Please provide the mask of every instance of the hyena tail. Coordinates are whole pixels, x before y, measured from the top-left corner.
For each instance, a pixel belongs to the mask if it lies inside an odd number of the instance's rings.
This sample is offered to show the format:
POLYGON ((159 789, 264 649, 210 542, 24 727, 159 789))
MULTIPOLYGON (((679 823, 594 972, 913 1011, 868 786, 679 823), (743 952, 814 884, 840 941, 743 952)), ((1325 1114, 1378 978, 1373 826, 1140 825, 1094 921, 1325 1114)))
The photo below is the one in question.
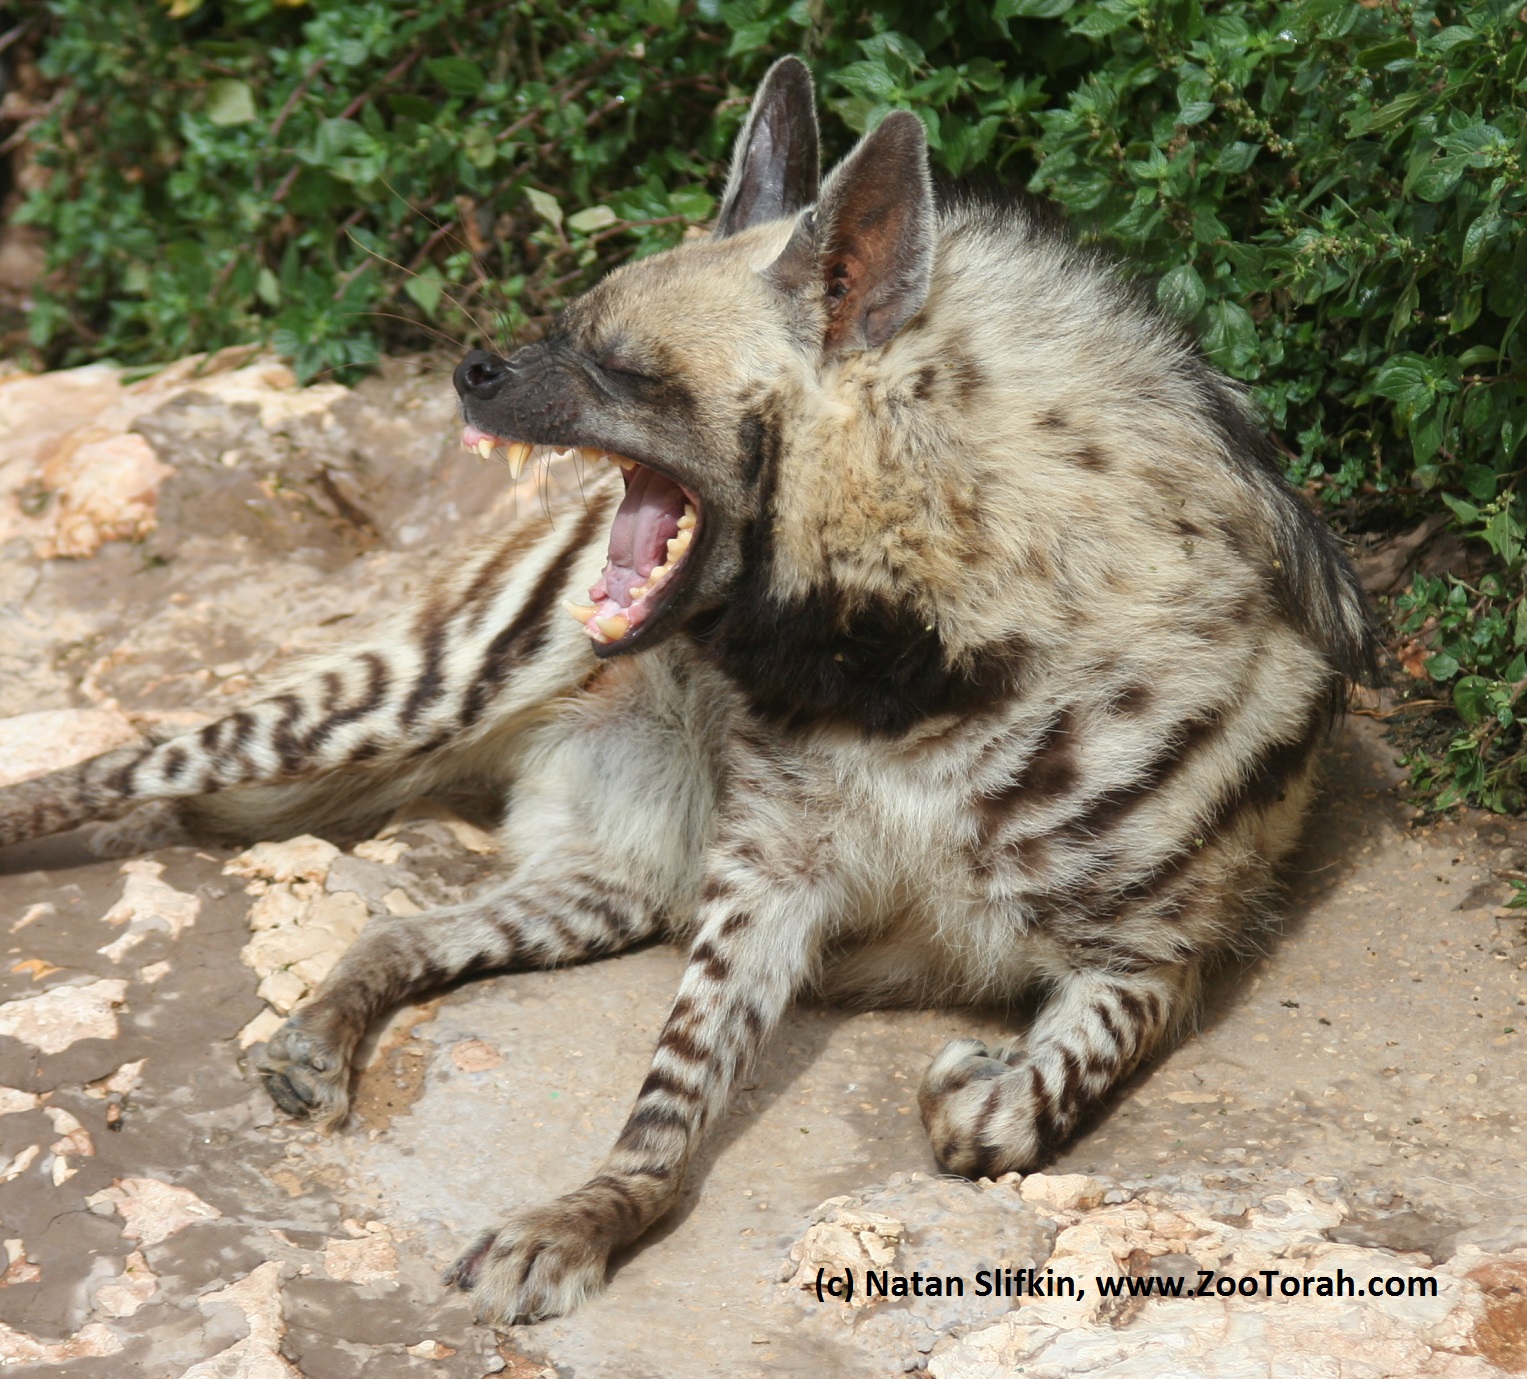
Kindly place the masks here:
POLYGON ((299 830, 322 823, 377 816, 411 796, 445 783, 470 780, 502 785, 513 768, 516 738, 597 672, 588 638, 559 605, 597 578, 602 555, 596 537, 606 529, 615 493, 603 484, 588 491, 586 504, 525 518, 499 540, 470 554, 447 583, 434 587, 389 638, 301 666, 281 691, 194 731, 159 743, 127 747, 0 791, 0 846, 123 815, 146 801, 177 801, 192 830, 230 838, 299 830))

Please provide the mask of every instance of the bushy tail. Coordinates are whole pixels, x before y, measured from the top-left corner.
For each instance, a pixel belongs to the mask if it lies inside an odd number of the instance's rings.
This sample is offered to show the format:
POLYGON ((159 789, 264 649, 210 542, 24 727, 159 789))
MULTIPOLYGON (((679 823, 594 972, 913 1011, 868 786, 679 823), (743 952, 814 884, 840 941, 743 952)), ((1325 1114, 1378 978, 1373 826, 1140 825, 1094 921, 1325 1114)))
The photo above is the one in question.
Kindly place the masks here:
POLYGON ((277 693, 196 730, 161 743, 124 748, 0 791, 0 846, 121 815, 143 801, 225 796, 211 812, 230 832, 241 811, 232 792, 246 786, 250 819, 355 810, 358 798, 421 789, 444 778, 494 773, 491 760, 526 717, 583 683, 598 666, 582 628, 559 609, 562 600, 598 578, 601 540, 615 496, 612 486, 603 483, 564 511, 525 518, 498 541, 477 550, 426 596, 394 634, 371 645, 306 663, 277 693))

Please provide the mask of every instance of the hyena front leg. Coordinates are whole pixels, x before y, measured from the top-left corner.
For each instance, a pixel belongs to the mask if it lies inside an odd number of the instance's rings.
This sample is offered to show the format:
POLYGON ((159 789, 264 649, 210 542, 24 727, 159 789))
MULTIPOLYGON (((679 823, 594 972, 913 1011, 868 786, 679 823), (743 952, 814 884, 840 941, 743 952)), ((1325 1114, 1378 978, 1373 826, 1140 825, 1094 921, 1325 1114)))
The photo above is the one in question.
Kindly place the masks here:
POLYGON ((475 1292, 478 1321, 500 1325, 567 1313, 603 1286, 609 1254, 639 1237, 676 1202, 685 1170, 704 1127, 724 1107, 730 1091, 815 966, 837 905, 822 884, 765 884, 734 866, 729 877, 713 875, 706 885, 697 938, 645 1080, 614 1147, 597 1174, 578 1189, 546 1205, 518 1212, 499 1228, 486 1232, 447 1272, 446 1283, 475 1292))
POLYGON ((919 1108, 939 1163, 948 1170, 972 1177, 1030 1170, 1045 1159, 1074 1131, 1082 1114, 1170 1038, 1191 1011, 1197 994, 1197 966, 1186 964, 1123 974, 1102 969, 1082 969, 1064 978, 1050 994, 1027 1034, 991 1049, 975 1039, 953 1040, 932 1061, 919 1092, 919 1108))
POLYGON ((602 557, 593 537, 605 529, 614 494, 608 482, 590 485, 587 503, 544 517, 534 515, 462 563, 449 581, 436 585, 408 622, 388 642, 319 661, 300 683, 197 730, 156 745, 127 747, 0 791, 0 846, 121 815, 142 801, 190 799, 248 786, 295 782, 346 770, 374 773, 401 769, 487 734, 507 719, 577 685, 594 669, 585 633, 557 609, 562 598, 597 577, 602 557))
POLYGON ((347 1113, 352 1061, 357 1046, 376 1016, 411 996, 459 978, 495 969, 552 967, 614 953, 652 936, 664 920, 665 904, 600 877, 598 859, 589 856, 582 867, 575 856, 568 859, 566 875, 558 878, 516 876, 475 901, 412 916, 373 918, 309 1001, 271 1038, 256 1063, 267 1091, 284 1111, 328 1129, 338 1125, 347 1113))

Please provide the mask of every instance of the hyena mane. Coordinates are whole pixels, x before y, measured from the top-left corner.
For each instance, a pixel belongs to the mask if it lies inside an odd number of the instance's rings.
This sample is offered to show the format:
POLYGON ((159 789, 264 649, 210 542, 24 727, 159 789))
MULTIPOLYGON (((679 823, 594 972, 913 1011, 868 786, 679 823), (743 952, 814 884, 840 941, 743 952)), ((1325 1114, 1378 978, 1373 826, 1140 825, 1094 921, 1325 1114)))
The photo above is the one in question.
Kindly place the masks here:
POLYGON ((390 636, 313 666, 261 700, 191 735, 117 752, 0 793, 0 843, 154 805, 223 834, 320 828, 468 778, 505 787, 504 880, 473 902, 419 916, 379 916, 258 1059, 263 1082, 284 1110, 333 1126, 346 1116, 353 1050, 379 1011, 418 992, 474 972, 590 959, 660 934, 687 944, 690 960, 632 1111, 607 1159, 584 1185, 547 1205, 521 1207, 467 1250, 448 1274, 495 1323, 564 1312, 601 1286, 608 1257, 671 1207, 697 1140, 792 999, 805 991, 850 1001, 1038 1001, 1028 1027, 997 1047, 958 1039, 934 1058, 918 1098, 940 1164, 966 1174, 1036 1166, 1191 1016, 1204 968, 1242 938, 1297 834, 1320 737, 1374 652, 1360 592, 1336 542, 1285 483, 1244 398, 1109 260, 1026 202, 933 187, 921 123, 893 112, 820 184, 811 78, 790 58, 769 71, 743 129, 713 234, 613 272, 564 311, 542 340, 506 357, 474 350, 456 370, 466 443, 512 468, 570 451, 604 463, 578 499, 533 512, 457 560, 390 636))

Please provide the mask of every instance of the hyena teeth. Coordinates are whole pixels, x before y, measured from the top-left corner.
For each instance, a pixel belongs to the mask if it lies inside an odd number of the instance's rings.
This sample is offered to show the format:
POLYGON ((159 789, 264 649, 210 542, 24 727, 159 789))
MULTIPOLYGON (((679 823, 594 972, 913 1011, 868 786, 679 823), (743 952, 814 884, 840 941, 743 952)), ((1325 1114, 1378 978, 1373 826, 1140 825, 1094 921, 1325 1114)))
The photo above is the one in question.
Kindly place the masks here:
POLYGON ((598 448, 592 447, 581 447, 578 452, 584 461, 590 463, 595 463, 607 458, 606 452, 598 448))
POLYGON ((629 620, 624 614, 616 614, 593 619, 594 625, 607 640, 614 641, 625 635, 629 628, 629 620))
POLYGON ((683 514, 678 521, 678 528, 681 533, 690 531, 697 524, 697 515, 693 505, 686 503, 683 514))
POLYGON ((584 605, 565 600, 562 606, 575 618, 582 624, 586 626, 596 613, 595 607, 591 605, 584 605))
POLYGON ((528 442, 516 441, 508 444, 506 454, 506 459, 513 479, 518 480, 532 452, 532 447, 528 442))
POLYGON ((481 458, 486 460, 490 457, 494 447, 494 442, 492 438, 485 437, 477 442, 476 451, 481 458))

